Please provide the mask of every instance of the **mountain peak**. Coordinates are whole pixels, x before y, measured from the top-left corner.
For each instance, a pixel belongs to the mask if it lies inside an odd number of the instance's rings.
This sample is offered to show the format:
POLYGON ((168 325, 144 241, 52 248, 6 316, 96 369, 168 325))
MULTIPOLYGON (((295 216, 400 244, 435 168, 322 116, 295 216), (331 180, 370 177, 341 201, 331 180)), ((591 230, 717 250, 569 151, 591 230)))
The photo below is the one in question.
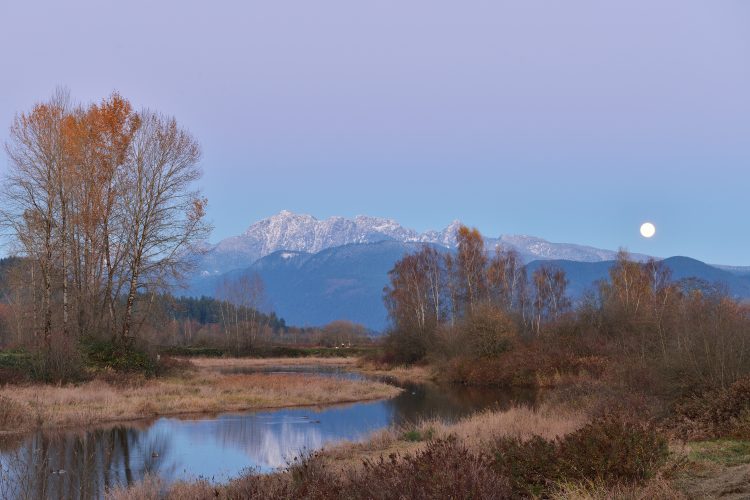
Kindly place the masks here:
MULTIPOLYGON (((201 271, 211 273, 222 272, 235 268, 246 267, 262 257, 278 251, 304 252, 313 254, 329 248, 352 244, 364 244, 388 241, 407 243, 426 243, 454 249, 457 245, 456 233, 463 223, 459 220, 454 220, 442 230, 419 233, 412 229, 404 227, 394 219, 361 215, 351 218, 336 216, 320 219, 308 214, 299 214, 285 209, 276 214, 254 223, 241 235, 222 240, 209 251, 204 258, 201 271)), ((550 242, 541 238, 527 235, 502 235, 496 238, 485 237, 486 247, 492 251, 498 245, 516 250, 524 261, 564 259, 576 261, 595 262, 615 259, 616 252, 580 245, 550 242)))

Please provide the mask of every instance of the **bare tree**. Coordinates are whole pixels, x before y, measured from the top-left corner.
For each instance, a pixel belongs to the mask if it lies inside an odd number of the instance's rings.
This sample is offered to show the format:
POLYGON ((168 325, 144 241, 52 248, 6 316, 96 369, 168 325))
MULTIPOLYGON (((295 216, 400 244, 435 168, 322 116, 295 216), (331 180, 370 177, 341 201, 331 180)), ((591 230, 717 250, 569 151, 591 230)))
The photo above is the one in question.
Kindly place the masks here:
POLYGON ((62 91, 58 91, 49 102, 35 105, 31 112, 18 115, 11 126, 10 141, 5 145, 10 162, 10 169, 3 185, 3 204, 0 208, 0 220, 4 229, 9 232, 20 246, 20 251, 38 264, 41 286, 40 296, 34 296, 33 330, 40 333, 46 352, 50 350, 53 325, 53 279, 55 262, 59 248, 55 239, 59 231, 57 218, 60 199, 59 182, 63 175, 65 158, 62 134, 63 123, 68 107, 67 95, 62 91))
POLYGON ((236 353, 240 351, 243 341, 251 346, 256 344, 261 328, 259 311, 265 298, 263 281, 257 273, 246 273, 235 279, 224 278, 217 289, 217 295, 222 301, 220 305, 220 312, 225 334, 228 340, 233 336, 236 353))
POLYGON ((487 270, 487 281, 490 300, 506 311, 519 311, 523 303, 523 296, 527 279, 525 268, 517 252, 512 249, 506 250, 498 246, 493 257, 490 259, 487 270))
POLYGON ((402 258, 389 273, 390 283, 384 290, 387 306, 391 318, 395 326, 404 330, 411 330, 420 334, 431 333, 444 317, 444 293, 445 273, 440 255, 434 248, 425 245, 420 251, 402 258))
POLYGON ((537 335, 541 333, 542 324, 546 321, 553 321, 559 318, 561 314, 570 308, 571 303, 566 294, 568 281, 563 270, 552 266, 543 265, 532 273, 532 281, 534 290, 533 309, 534 307, 533 329, 537 335))
POLYGON ((120 338, 125 341, 130 335, 133 307, 137 294, 142 291, 153 293, 171 280, 181 277, 189 264, 185 255, 198 250, 198 243, 203 242, 210 228, 204 220, 206 201, 192 186, 202 175, 197 165, 201 149, 191 135, 178 127, 176 121, 149 111, 140 113, 140 124, 133 137, 128 159, 125 165, 125 179, 128 201, 124 206, 125 227, 129 229, 125 241, 127 246, 123 273, 127 280, 126 300, 120 338))
POLYGON ((29 287, 32 307, 30 322, 35 333, 49 352, 53 331, 60 331, 65 338, 73 330, 80 336, 107 331, 114 339, 125 341, 139 325, 133 321, 135 301, 147 294, 146 307, 153 302, 156 293, 179 280, 209 229, 204 219, 206 202, 192 186, 201 175, 197 165, 201 153, 197 142, 173 120, 149 111, 134 113, 129 102, 116 94, 96 105, 72 107, 65 91, 58 91, 50 101, 36 105, 29 114, 20 114, 14 121, 6 148, 11 168, 2 185, 3 202, 0 212, 0 226, 11 237, 17 252, 27 259, 28 280, 22 286, 29 287))

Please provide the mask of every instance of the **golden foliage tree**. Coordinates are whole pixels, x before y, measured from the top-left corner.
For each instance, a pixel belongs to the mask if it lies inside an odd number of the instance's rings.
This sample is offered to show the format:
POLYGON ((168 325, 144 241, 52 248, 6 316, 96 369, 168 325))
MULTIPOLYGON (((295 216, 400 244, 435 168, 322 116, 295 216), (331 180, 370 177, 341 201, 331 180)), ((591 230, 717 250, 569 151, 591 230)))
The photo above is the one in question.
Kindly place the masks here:
POLYGON ((72 106, 66 92, 60 90, 48 101, 35 105, 30 112, 19 114, 14 120, 6 147, 11 167, 1 186, 4 202, 0 210, 0 223, 15 245, 17 253, 26 258, 26 286, 33 305, 29 328, 49 352, 53 331, 67 336, 74 330, 79 337, 107 334, 123 342, 133 334, 135 303, 142 297, 156 293, 177 281, 209 230, 205 217, 206 201, 193 186, 201 175, 198 163, 201 151, 195 139, 172 119, 147 110, 135 112, 129 102, 116 93, 99 103, 86 106, 72 106))

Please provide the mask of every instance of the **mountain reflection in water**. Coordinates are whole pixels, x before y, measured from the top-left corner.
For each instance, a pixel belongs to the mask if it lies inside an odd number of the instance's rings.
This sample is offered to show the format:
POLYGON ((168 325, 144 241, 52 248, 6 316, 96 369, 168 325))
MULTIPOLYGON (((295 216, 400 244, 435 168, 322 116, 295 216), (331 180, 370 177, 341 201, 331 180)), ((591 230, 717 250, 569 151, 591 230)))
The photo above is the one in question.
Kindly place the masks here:
MULTIPOLYGON (((317 408, 296 408, 240 413, 198 418, 165 418, 122 426, 50 433, 40 432, 7 442, 0 441, 0 497, 55 498, 83 498, 102 497, 106 488, 138 482, 147 474, 156 474, 168 481, 201 477, 216 482, 225 481, 249 469, 266 472, 283 467, 296 456, 344 440, 364 440, 373 432, 392 425, 404 425, 424 419, 436 418, 452 421, 481 409, 492 407, 504 408, 513 403, 534 404, 534 393, 433 384, 407 384, 400 395, 392 399, 317 408)), ((329 369, 308 369, 292 370, 334 376, 361 377, 361 375, 329 369)))

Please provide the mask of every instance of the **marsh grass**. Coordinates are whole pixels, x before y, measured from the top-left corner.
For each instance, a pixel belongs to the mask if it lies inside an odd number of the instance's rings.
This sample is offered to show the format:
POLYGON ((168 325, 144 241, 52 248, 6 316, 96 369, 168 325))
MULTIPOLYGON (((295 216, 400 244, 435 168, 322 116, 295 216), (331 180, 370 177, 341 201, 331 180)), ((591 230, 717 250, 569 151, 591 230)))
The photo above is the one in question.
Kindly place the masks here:
POLYGON ((422 383, 436 380, 436 375, 432 366, 426 365, 390 365, 377 363, 366 360, 360 360, 356 366, 357 371, 373 376, 388 378, 400 383, 422 383))
POLYGON ((0 388, 0 400, 4 403, 0 412, 0 432, 24 432, 36 428, 52 428, 90 425, 107 422, 122 421, 165 415, 242 411, 253 409, 342 403, 393 397, 401 390, 385 383, 373 381, 358 381, 312 375, 255 373, 224 375, 208 369, 200 369, 194 372, 185 372, 180 375, 154 379, 134 378, 123 384, 114 384, 99 380, 79 384, 57 385, 13 385, 0 388))
POLYGON ((587 423, 588 417, 583 410, 569 410, 543 405, 536 409, 523 406, 515 406, 503 411, 490 409, 479 412, 449 424, 438 419, 427 419, 412 423, 381 430, 370 436, 369 440, 362 442, 344 442, 329 447, 320 453, 320 459, 325 461, 332 467, 339 470, 349 467, 358 468, 365 459, 375 459, 393 454, 415 453, 425 448, 430 441, 452 438, 456 439, 473 451, 480 451, 499 438, 508 437, 526 441, 535 436, 541 436, 550 440, 577 430, 587 423))

